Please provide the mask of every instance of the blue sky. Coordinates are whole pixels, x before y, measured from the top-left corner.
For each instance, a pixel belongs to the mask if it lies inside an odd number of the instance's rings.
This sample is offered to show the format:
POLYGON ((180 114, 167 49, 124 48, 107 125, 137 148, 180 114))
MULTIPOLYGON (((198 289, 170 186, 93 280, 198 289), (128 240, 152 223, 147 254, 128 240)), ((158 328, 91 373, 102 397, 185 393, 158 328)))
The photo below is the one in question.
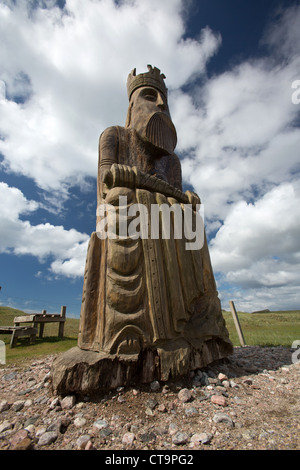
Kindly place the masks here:
POLYGON ((292 103, 292 83, 300 78, 300 2, 273 0, 205 0, 191 1, 169 0, 84 0, 31 0, 0 0, 0 286, 0 303, 30 311, 59 311, 61 305, 66 305, 68 316, 79 316, 81 301, 85 257, 89 236, 95 229, 97 153, 98 139, 101 132, 110 125, 124 125, 127 111, 126 78, 135 66, 138 73, 145 71, 148 63, 158 67, 166 76, 171 114, 178 133, 177 153, 182 161, 184 188, 193 187, 203 202, 211 256, 223 308, 228 309, 228 300, 234 300, 238 309, 248 311, 263 309, 299 309, 300 259, 300 155, 300 104, 292 103))

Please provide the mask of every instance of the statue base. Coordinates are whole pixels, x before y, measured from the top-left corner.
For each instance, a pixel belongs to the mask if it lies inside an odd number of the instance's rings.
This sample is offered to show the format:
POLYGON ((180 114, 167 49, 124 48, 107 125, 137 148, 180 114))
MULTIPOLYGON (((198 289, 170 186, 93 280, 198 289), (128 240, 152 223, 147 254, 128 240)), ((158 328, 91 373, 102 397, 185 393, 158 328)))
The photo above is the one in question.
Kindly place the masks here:
POLYGON ((53 363, 51 372, 52 392, 62 396, 73 394, 80 396, 88 395, 92 396, 122 386, 127 386, 150 382, 154 380, 165 381, 184 375, 195 369, 202 368, 215 361, 225 358, 232 353, 232 344, 217 338, 211 338, 194 347, 182 339, 173 340, 155 349, 142 349, 139 354, 125 355, 113 355, 103 352, 96 352, 81 349, 77 346, 58 356, 53 363))

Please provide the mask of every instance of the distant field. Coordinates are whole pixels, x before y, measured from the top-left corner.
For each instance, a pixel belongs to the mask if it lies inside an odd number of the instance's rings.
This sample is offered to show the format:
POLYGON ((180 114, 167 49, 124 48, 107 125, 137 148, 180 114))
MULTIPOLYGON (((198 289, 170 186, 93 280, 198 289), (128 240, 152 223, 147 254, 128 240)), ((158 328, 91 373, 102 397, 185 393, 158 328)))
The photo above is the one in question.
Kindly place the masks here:
MULTIPOLYGON (((245 339, 246 345, 277 346, 281 345, 290 348, 294 340, 300 340, 300 310, 296 311, 276 311, 268 313, 250 313, 238 312, 238 316, 245 339)), ((0 335, 0 340, 4 341, 6 345, 6 363, 11 364, 20 363, 36 357, 65 351, 76 345, 79 326, 79 319, 66 318, 64 338, 59 340, 58 335, 58 324, 45 324, 44 335, 42 339, 37 338, 35 344, 30 345, 26 338, 20 339, 15 347, 11 349, 9 346, 11 335, 0 335)), ((7 307, 0 306, 0 326, 6 326, 13 325, 14 316, 27 315, 22 311, 7 307)), ((235 346, 240 345, 237 333, 234 324, 232 316, 230 312, 223 311, 223 315, 228 329, 231 340, 235 346)))
MULTIPOLYGON (((295 340, 300 340, 300 310, 295 311, 273 311, 269 313, 250 313, 238 312, 238 316, 245 340, 246 345, 277 346, 281 345, 282 346, 290 347, 295 340)), ((240 345, 231 312, 222 312, 229 332, 230 338, 234 345, 240 345)))

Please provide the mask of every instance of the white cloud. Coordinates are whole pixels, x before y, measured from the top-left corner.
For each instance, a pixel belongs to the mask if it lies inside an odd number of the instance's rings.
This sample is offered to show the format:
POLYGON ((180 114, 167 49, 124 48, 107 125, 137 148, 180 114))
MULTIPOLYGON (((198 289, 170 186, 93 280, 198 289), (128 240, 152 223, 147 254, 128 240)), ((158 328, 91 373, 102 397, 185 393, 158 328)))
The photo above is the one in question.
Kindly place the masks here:
MULTIPOLYGON (((215 268, 219 271, 225 272, 232 276, 231 271, 235 270, 235 275, 238 279, 241 274, 239 270, 244 270, 245 276, 252 276, 249 270, 252 265, 260 263, 263 258, 270 259, 275 257, 298 263, 300 259, 300 230, 299 226, 300 214, 300 180, 296 183, 284 183, 270 191, 254 203, 248 203, 241 201, 233 205, 224 223, 211 243, 211 254, 215 268)), ((258 285, 262 283, 260 276, 256 276, 258 285)), ((265 267, 269 274, 269 266, 265 267)), ((262 274, 260 269, 255 272, 262 274)), ((273 264, 278 264, 277 259, 273 264)))
POLYGON ((210 79, 191 96, 178 91, 174 92, 171 98, 173 115, 178 131, 179 149, 185 157, 182 163, 184 180, 193 185, 204 203, 207 231, 212 234, 218 230, 210 244, 213 267, 218 279, 218 286, 225 308, 228 300, 236 298, 241 306, 248 310, 267 307, 294 308, 299 302, 300 265, 300 239, 299 222, 300 218, 299 171, 300 130, 298 124, 300 107, 292 104, 292 82, 299 77, 300 63, 300 38, 299 34, 300 6, 282 11, 276 21, 268 28, 264 38, 264 45, 268 47, 268 55, 242 62, 232 69, 210 79), (285 289, 290 293, 284 296, 285 289))
POLYGON ((3 66, 0 131, 4 139, 0 141, 0 151, 5 157, 4 164, 5 168, 33 178, 39 187, 48 190, 54 189, 66 193, 67 185, 79 183, 85 176, 96 176, 98 136, 108 126, 114 124, 124 124, 128 104, 126 90, 127 74, 136 66, 139 72, 145 71, 147 63, 159 66, 168 78, 168 88, 180 87, 193 76, 204 72, 206 63, 219 47, 219 37, 206 28, 201 33, 198 40, 182 39, 184 25, 181 14, 184 2, 177 0, 167 0, 163 2, 155 0, 127 1, 118 4, 112 0, 94 1, 68 0, 64 9, 50 8, 55 2, 47 2, 48 8, 32 8, 33 2, 18 0, 0 5, 0 19, 1 23, 0 42, 6 46, 0 49, 0 62, 3 66), (16 96, 25 102, 16 103, 8 99, 16 96), (6 86, 6 96, 3 96, 3 82, 6 86))
POLYGON ((16 255, 31 255, 37 257, 42 264, 49 257, 54 260, 51 265, 50 269, 53 274, 62 274, 68 277, 75 277, 83 275, 86 254, 89 237, 85 234, 80 233, 74 229, 66 230, 61 226, 55 226, 48 223, 44 224, 33 225, 27 220, 23 220, 19 217, 25 215, 38 209, 38 204, 34 201, 27 200, 19 189, 13 187, 9 187, 6 183, 0 182, 0 217, 1 221, 0 232, 0 252, 5 253, 13 253, 16 255))

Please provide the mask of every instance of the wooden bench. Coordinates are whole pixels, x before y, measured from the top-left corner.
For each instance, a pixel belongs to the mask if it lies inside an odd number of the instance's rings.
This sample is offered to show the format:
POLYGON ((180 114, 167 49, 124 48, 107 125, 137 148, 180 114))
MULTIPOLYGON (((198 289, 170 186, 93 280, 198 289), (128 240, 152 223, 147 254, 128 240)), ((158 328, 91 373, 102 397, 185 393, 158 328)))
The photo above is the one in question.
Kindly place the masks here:
POLYGON ((10 343, 10 347, 12 348, 14 347, 16 343, 18 338, 23 337, 29 337, 29 341, 34 344, 38 330, 36 327, 16 326, 3 326, 1 327, 0 328, 0 334, 12 334, 10 343))
POLYGON ((32 323, 34 328, 39 328, 39 337, 42 338, 44 331, 44 325, 47 323, 59 323, 58 334, 59 338, 63 338, 64 332, 64 327, 66 319, 66 307, 62 305, 60 314, 47 314, 45 309, 41 314, 29 314, 25 316, 15 317, 14 320, 14 326, 20 326, 20 324, 28 323, 32 323))

